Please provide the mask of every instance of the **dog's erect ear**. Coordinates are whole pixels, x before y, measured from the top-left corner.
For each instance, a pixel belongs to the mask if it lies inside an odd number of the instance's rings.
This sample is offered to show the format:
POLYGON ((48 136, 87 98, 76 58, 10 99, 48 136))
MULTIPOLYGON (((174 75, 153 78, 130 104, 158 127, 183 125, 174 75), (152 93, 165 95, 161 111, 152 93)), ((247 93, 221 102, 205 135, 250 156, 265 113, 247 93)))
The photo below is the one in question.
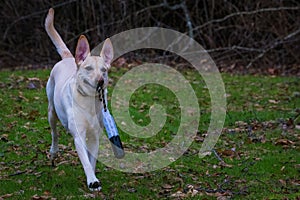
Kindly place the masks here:
POLYGON ((101 51, 100 55, 103 59, 106 65, 109 66, 110 66, 110 64, 113 58, 114 53, 113 51, 113 47, 111 42, 109 38, 107 38, 104 43, 101 51))
POLYGON ((86 58, 89 55, 90 51, 89 44, 87 38, 83 35, 81 35, 78 41, 75 54, 75 60, 77 65, 80 65, 86 58))

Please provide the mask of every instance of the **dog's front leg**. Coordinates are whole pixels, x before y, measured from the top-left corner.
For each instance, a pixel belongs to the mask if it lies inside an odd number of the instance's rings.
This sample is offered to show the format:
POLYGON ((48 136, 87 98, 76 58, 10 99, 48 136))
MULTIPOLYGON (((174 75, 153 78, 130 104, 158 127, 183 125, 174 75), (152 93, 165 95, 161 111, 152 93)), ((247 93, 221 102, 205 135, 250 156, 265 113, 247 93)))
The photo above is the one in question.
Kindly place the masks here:
POLYGON ((100 181, 96 178, 94 170, 94 168, 91 164, 89 159, 88 152, 86 145, 85 139, 85 132, 79 132, 79 134, 75 134, 73 135, 74 139, 74 143, 80 160, 84 169, 86 175, 87 181, 87 185, 90 190, 95 191, 100 191, 101 189, 101 185, 100 181))
POLYGON ((99 134, 95 132, 96 133, 91 134, 91 133, 88 134, 86 142, 87 143, 88 153, 89 160, 93 169, 95 174, 95 172, 97 159, 98 155, 99 143, 99 134))

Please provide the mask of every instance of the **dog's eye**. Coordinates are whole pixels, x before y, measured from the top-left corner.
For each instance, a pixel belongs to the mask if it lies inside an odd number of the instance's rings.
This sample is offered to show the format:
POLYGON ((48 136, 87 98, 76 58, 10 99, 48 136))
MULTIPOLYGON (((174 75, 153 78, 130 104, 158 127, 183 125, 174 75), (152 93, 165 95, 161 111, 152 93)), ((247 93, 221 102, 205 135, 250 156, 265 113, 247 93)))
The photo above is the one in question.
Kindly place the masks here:
POLYGON ((106 72, 107 71, 106 68, 101 68, 101 69, 102 72, 106 72))
POLYGON ((87 66, 85 69, 88 71, 92 71, 94 69, 90 66, 87 66))

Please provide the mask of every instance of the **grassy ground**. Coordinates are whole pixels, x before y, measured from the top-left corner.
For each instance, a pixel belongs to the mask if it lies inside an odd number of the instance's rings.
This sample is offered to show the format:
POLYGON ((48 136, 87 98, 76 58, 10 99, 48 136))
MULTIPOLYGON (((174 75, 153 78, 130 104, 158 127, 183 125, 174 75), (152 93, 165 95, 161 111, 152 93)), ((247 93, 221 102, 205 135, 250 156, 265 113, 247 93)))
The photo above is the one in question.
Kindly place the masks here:
MULTIPOLYGON (((150 173, 138 174, 123 173, 107 167, 101 163, 97 163, 97 176, 101 178, 103 189, 101 193, 90 193, 86 186, 84 172, 74 149, 72 138, 60 126, 60 156, 56 161, 56 167, 52 167, 47 157, 51 142, 49 126, 47 120, 47 101, 45 93, 45 84, 49 73, 48 69, 37 71, 0 72, 0 81, 0 199, 81 199, 98 197, 109 199, 214 199, 300 199, 300 146, 299 124, 300 104, 300 78, 284 77, 240 76, 226 74, 222 74, 225 84, 228 107, 226 120, 223 132, 212 154, 200 160, 197 154, 203 141, 210 118, 210 107, 209 94, 202 79, 190 70, 180 71, 189 80, 198 96, 201 112, 201 118, 198 132, 193 143, 183 156, 167 167, 150 173)), ((157 136, 147 139, 134 138, 125 133, 120 132, 126 151, 143 152, 149 152, 169 142, 177 131, 180 117, 180 108, 175 96, 168 89, 155 85, 147 85, 138 89, 132 97, 130 112, 135 122, 141 125, 149 123, 148 109, 153 103, 158 102, 166 108, 168 115, 166 123, 163 129, 157 136)), ((111 94, 113 84, 125 73, 127 69, 112 69, 110 76, 113 82, 109 89, 111 94)))

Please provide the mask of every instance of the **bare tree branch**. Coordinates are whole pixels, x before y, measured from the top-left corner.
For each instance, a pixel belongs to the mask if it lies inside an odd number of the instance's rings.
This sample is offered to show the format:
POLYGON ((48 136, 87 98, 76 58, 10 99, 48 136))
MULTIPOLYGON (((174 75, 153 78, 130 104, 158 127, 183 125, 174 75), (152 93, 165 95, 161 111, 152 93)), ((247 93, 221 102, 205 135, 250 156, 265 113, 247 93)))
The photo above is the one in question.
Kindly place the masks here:
POLYGON ((251 61, 246 67, 247 68, 251 67, 253 63, 257 61, 258 59, 262 58, 265 54, 266 53, 271 50, 275 48, 279 45, 284 43, 287 40, 295 36, 300 33, 300 28, 295 31, 289 34, 282 39, 279 39, 273 42, 270 46, 270 47, 265 48, 264 50, 253 59, 251 61))
MULTIPOLYGON (((5 40, 7 37, 7 35, 11 28, 17 23, 23 20, 30 18, 34 16, 43 14, 47 13, 48 9, 43 9, 45 10, 41 10, 30 14, 25 16, 21 16, 21 17, 13 21, 6 29, 3 35, 3 38, 1 39, 5 40)), ((59 4, 54 5, 53 8, 61 7, 62 6, 72 3, 76 2, 76 0, 69 0, 68 2, 64 2, 59 4)))
POLYGON ((190 38, 194 38, 193 29, 193 28, 189 12, 187 8, 185 0, 184 0, 179 4, 173 5, 175 6, 170 6, 167 1, 168 0, 164 0, 164 4, 163 5, 171 10, 182 9, 185 15, 185 18, 187 26, 189 30, 189 36, 190 38))
POLYGON ((214 19, 203 24, 194 28, 193 31, 201 29, 204 27, 213 23, 217 23, 225 21, 230 18, 237 16, 246 15, 251 15, 260 13, 265 12, 271 12, 285 10, 298 10, 300 9, 299 5, 298 7, 283 7, 271 8, 267 8, 259 9, 251 11, 244 11, 233 13, 230 14, 222 18, 218 19, 214 19))
MULTIPOLYGON (((17 65, 24 65, 40 63, 52 63, 57 59, 54 48, 49 48, 49 41, 43 29, 43 19, 50 5, 61 8, 57 10, 56 21, 57 28, 72 52, 76 44, 76 40, 82 33, 87 36, 92 46, 96 45, 103 39, 129 29, 141 27, 163 27, 177 30, 184 33, 200 43, 222 69, 226 71, 226 67, 238 64, 239 68, 249 72, 254 72, 259 63, 260 68, 274 66, 282 66, 282 70, 287 68, 292 71, 300 62, 299 56, 300 40, 298 28, 300 27, 300 3, 296 1, 278 1, 258 0, 242 2, 196 0, 192 1, 182 0, 138 1, 134 0, 100 1, 90 0, 86 1, 76 0, 59 1, 51 0, 37 0, 17 1, 5 0, 0 6, 0 29, 3 34, 0 38, 0 67, 13 67, 17 65), (11 59, 13 55, 21 59, 11 59)), ((173 60, 172 54, 159 52, 148 56, 150 59, 173 60)), ((189 44, 184 44, 181 49, 189 48, 189 44)), ((169 45, 177 44, 180 38, 169 45)), ((127 58, 132 59, 135 51, 127 58)), ((181 62, 180 58, 176 58, 176 60, 181 62)))

